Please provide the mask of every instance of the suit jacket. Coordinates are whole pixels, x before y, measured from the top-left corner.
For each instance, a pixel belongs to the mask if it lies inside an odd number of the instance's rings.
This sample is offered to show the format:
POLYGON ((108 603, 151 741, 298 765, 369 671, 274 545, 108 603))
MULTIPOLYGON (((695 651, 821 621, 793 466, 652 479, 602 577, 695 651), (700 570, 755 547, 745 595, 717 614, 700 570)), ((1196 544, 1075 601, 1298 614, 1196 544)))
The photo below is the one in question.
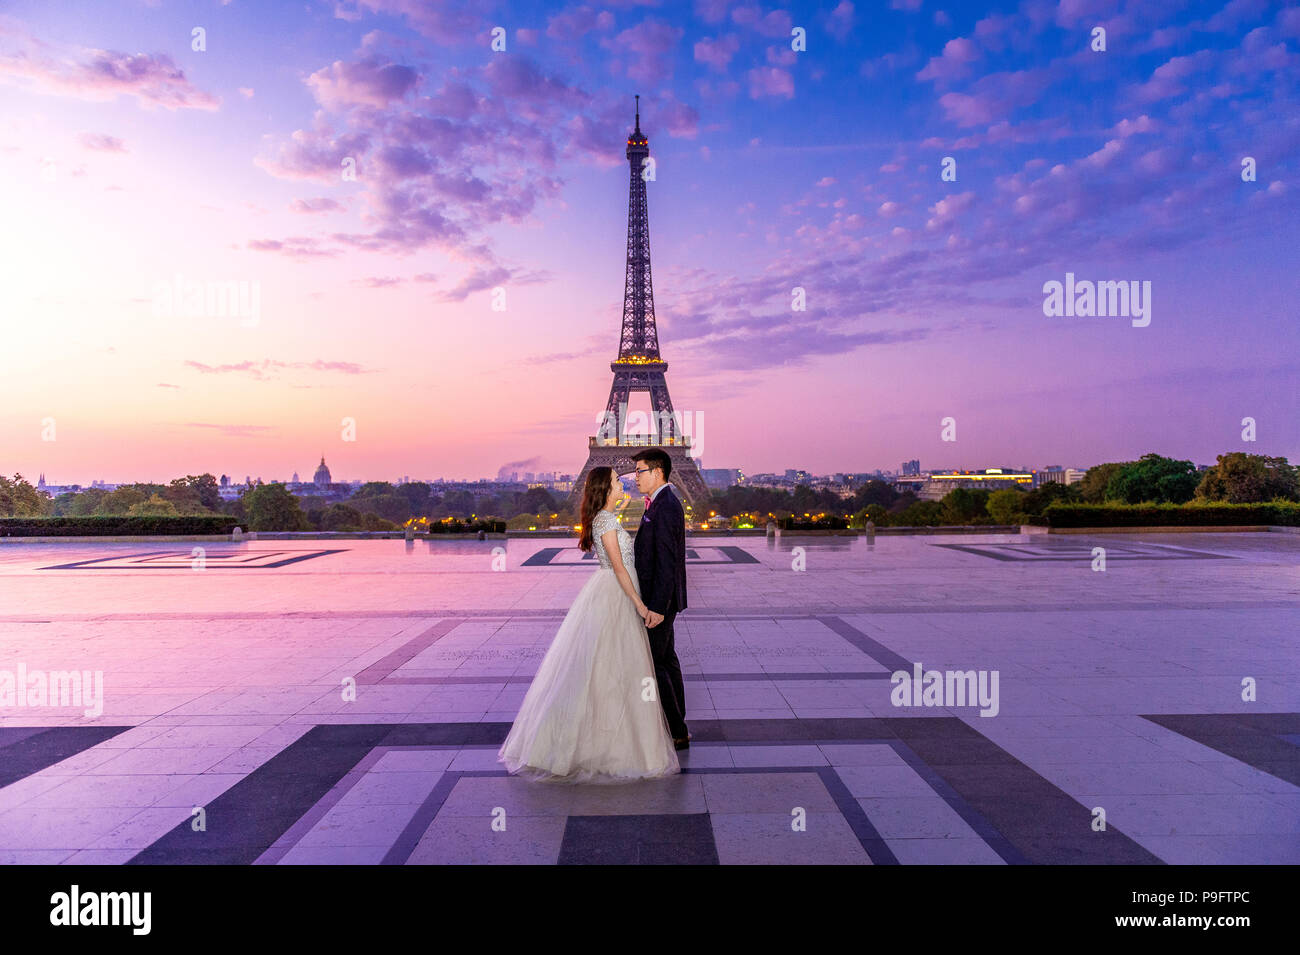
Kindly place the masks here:
POLYGON ((643 601, 650 610, 666 616, 670 598, 674 612, 687 609, 685 558, 685 521, 683 507, 671 487, 665 487, 656 494, 645 512, 634 542, 634 561, 643 601))

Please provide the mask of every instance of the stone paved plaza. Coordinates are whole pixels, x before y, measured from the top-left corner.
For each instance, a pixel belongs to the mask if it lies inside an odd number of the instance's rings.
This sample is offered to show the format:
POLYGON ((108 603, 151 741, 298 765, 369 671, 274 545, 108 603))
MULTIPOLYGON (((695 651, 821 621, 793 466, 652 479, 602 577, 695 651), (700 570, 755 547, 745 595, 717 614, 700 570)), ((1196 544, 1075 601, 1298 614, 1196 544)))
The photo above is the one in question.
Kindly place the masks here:
POLYGON ((595 562, 563 539, 439 543, 369 540, 60 544, 0 543, 0 672, 103 671, 102 713, 87 717, 84 705, 0 707, 0 861, 7 863, 980 863, 1300 863, 1300 537, 1279 532, 1089 536, 878 536, 874 544, 842 538, 691 537, 688 542, 689 609, 676 620, 693 740, 679 777, 620 786, 539 785, 506 776, 494 758, 550 639, 595 562), (996 716, 974 704, 893 706, 891 672, 929 670, 996 673, 996 716), (1257 701, 1242 701, 1245 679, 1256 684, 1257 701), (355 678, 356 701, 344 701, 345 679, 355 678), (1105 570, 1094 570, 1095 547, 1105 548, 1105 570))

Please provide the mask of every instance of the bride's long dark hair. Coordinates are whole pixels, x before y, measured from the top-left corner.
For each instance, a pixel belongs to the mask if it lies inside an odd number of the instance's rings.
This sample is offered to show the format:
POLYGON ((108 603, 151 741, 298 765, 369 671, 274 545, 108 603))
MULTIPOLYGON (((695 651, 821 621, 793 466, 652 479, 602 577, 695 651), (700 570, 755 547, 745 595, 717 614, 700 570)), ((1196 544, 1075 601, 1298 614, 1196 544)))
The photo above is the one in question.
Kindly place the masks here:
POLYGON ((615 476, 613 469, 607 465, 591 468, 585 483, 580 515, 581 530, 579 542, 579 548, 584 551, 589 551, 593 548, 592 523, 597 512, 604 507, 609 495, 615 476))

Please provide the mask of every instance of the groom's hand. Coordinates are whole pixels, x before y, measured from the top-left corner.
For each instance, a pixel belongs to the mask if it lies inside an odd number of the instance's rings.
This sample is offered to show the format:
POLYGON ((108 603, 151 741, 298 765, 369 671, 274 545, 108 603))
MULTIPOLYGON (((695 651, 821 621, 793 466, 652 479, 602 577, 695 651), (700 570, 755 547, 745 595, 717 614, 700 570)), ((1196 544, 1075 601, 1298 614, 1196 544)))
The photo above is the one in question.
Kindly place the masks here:
POLYGON ((648 628, 652 628, 658 625, 665 619, 663 615, 649 610, 646 617, 646 625, 648 628))

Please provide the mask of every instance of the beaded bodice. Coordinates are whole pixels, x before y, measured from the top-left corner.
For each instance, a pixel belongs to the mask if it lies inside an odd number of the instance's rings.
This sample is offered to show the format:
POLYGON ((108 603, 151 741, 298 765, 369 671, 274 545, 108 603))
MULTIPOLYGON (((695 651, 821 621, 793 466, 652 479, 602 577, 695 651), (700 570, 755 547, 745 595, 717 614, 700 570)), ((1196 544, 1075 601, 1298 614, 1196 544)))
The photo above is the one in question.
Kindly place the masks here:
POLYGON ((602 536, 612 528, 616 529, 616 534, 622 561, 631 576, 635 579, 635 564, 632 538, 619 522, 616 515, 602 508, 595 515, 592 525, 592 531, 595 552, 602 568, 612 569, 611 559, 604 546, 602 536))

